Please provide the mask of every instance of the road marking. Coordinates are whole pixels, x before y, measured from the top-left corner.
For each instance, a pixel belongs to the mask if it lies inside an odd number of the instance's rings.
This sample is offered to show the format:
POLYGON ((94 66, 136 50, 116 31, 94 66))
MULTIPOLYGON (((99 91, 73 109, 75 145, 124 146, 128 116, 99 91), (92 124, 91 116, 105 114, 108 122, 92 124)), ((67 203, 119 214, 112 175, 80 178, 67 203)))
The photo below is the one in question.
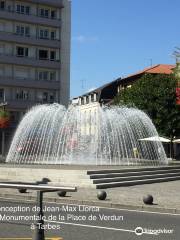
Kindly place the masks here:
MULTIPOLYGON (((0 238, 0 240, 32 240, 32 238, 0 238)), ((58 237, 54 237, 50 238, 45 238, 45 240, 64 240, 62 238, 58 237)))
MULTIPOLYGON (((64 203, 52 202, 47 202, 45 201, 46 204, 50 204, 63 205, 71 205, 78 206, 80 205, 92 207, 92 206, 96 207, 94 206, 98 207, 102 209, 106 209, 122 211, 137 212, 151 214, 167 215, 174 216, 180 216, 180 213, 170 213, 164 212, 166 213, 156 212, 148 211, 144 210, 128 209, 122 208, 124 209, 118 208, 109 207, 94 205, 89 205, 85 204, 81 203, 83 204, 64 203)), ((5 202, 9 202, 6 200, 12 200, 13 203, 19 204, 19 202, 16 202, 18 201, 11 198, 6 198, 0 197, 0 201, 1 199, 5 202)), ((32 200, 24 200, 23 203, 29 202, 34 203, 34 201, 32 200)), ((22 201, 21 199, 20 201, 22 201)))
MULTIPOLYGON (((102 229, 116 231, 120 231, 127 232, 136 233, 136 228, 135 230, 123 229, 118 228, 106 227, 94 225, 88 225, 84 224, 72 223, 65 222, 51 221, 47 220, 49 221, 45 221, 47 222, 60 224, 65 225, 70 225, 83 227, 92 228, 102 229)), ((147 232, 143 232, 143 234, 153 235, 157 235, 156 234, 147 232)))
POLYGON ((177 213, 169 213, 153 212, 143 210, 129 209, 123 209, 110 207, 106 207, 94 205, 78 204, 69 203, 65 203, 49 202, 44 202, 47 203, 59 205, 72 205, 77 206, 81 205, 91 207, 95 207, 95 206, 102 209, 107 209, 114 210, 123 211, 138 212, 146 213, 151 214, 151 213, 154 214, 169 215, 171 215, 180 216, 180 212, 179 214, 177 213))

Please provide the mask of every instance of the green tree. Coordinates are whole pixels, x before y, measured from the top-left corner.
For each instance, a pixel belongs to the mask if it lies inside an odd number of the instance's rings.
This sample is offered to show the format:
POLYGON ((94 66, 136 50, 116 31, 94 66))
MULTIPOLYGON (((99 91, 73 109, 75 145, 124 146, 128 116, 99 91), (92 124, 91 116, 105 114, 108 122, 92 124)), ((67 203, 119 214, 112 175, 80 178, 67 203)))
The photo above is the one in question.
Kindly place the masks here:
POLYGON ((159 74, 155 75, 151 74, 146 74, 141 78, 137 82, 133 84, 131 88, 127 88, 120 92, 118 96, 114 98, 114 103, 118 105, 124 105, 136 107, 142 110, 148 114, 152 120, 158 130, 159 134, 166 136, 180 136, 180 107, 176 103, 176 91, 177 81, 174 74, 169 75, 165 74, 159 74))

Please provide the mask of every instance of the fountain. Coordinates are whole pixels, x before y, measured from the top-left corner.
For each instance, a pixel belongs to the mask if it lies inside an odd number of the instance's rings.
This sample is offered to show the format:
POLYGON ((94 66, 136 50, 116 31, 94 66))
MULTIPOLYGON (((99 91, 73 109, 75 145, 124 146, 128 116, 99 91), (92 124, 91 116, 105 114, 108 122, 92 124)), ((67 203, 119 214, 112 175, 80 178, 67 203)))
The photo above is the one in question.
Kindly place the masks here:
POLYGON ((141 141, 144 138, 159 135, 150 119, 144 112, 133 108, 121 107, 98 107, 92 111, 82 111, 81 106, 71 106, 67 109, 58 104, 52 104, 50 105, 39 105, 32 108, 24 117, 19 125, 14 137, 7 157, 6 162, 10 163, 29 164, 47 164, 100 165, 158 165, 167 164, 167 159, 162 145, 160 141, 153 142, 141 141))

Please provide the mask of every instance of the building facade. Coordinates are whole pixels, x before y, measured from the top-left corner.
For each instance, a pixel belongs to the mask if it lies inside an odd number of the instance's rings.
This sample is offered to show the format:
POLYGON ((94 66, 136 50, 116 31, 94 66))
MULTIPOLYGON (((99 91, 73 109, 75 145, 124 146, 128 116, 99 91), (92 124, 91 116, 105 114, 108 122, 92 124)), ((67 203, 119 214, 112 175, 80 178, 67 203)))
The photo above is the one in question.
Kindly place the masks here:
POLYGON ((29 107, 34 105, 57 102, 67 106, 69 101, 70 81, 70 43, 71 21, 71 2, 67 0, 6 0, 0 2, 0 103, 7 103, 6 107, 11 114, 11 125, 16 124, 29 107))
MULTIPOLYGON (((177 65, 159 64, 158 64, 144 69, 143 70, 122 78, 119 78, 92 91, 75 98, 72 100, 72 104, 80 106, 80 108, 83 114, 85 110, 86 115, 92 118, 93 118, 92 112, 93 114, 95 110, 98 114, 98 109, 100 105, 111 105, 113 102, 113 100, 117 94, 121 94, 122 93, 120 92, 126 88, 131 88, 133 84, 139 80, 143 75, 148 74, 156 75, 157 74, 171 74, 173 73, 176 66, 177 65)), ((177 143, 176 146, 174 143, 174 154, 177 159, 179 159, 180 157, 180 144, 177 143)), ((178 85, 176 90, 177 92, 177 105, 179 102, 179 87, 180 85, 178 85)), ((176 74, 180 77, 179 71, 180 65, 178 65, 176 74)), ((86 124, 86 131, 88 134, 88 128, 89 128, 88 124, 86 124)), ((168 149, 166 149, 167 154, 168 153, 168 149)))
POLYGON ((100 87, 84 94, 78 97, 72 99, 72 104, 81 106, 89 104, 94 103, 97 102, 101 105, 110 105, 113 103, 113 99, 118 95, 116 94, 120 94, 123 89, 128 88, 129 88, 145 74, 150 74, 154 75, 159 74, 172 74, 174 70, 175 66, 175 65, 162 64, 159 64, 146 68, 141 71, 135 73, 122 78, 119 78, 100 87))

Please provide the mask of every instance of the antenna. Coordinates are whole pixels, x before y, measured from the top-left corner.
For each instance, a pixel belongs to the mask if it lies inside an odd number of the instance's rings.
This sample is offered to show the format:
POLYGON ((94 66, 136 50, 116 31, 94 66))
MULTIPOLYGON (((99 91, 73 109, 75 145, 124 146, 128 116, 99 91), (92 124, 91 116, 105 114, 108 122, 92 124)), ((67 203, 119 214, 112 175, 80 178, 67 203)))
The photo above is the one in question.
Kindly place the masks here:
POLYGON ((148 59, 150 60, 150 65, 152 68, 152 62, 153 64, 152 58, 148 59))
POLYGON ((83 92, 85 86, 86 80, 84 79, 81 80, 81 86, 83 92))

